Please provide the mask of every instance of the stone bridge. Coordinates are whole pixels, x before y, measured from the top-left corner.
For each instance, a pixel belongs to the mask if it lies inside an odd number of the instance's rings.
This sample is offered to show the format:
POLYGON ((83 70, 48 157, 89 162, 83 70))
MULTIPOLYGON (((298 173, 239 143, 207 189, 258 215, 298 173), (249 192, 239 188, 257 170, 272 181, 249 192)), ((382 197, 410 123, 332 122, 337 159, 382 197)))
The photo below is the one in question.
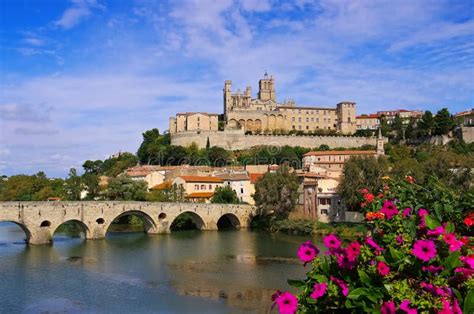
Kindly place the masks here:
POLYGON ((58 227, 66 222, 74 221, 81 225, 87 239, 104 239, 109 227, 115 219, 128 215, 138 215, 143 221, 146 232, 152 234, 162 234, 169 233, 172 222, 182 213, 189 213, 198 228, 202 230, 217 230, 217 222, 224 217, 228 218, 234 227, 239 228, 249 227, 251 219, 256 215, 255 209, 252 205, 190 203, 131 202, 111 201, 88 201, 74 202, 60 201, 58 202, 0 202, 0 221, 12 222, 20 226, 26 234, 27 242, 31 244, 47 244, 52 242, 53 236, 58 227))

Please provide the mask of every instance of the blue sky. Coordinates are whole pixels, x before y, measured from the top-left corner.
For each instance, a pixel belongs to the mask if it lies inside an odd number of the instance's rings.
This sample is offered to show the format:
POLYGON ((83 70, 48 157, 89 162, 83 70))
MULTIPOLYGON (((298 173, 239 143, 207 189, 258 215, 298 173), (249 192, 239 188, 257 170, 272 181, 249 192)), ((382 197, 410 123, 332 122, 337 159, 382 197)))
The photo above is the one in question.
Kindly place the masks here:
POLYGON ((0 174, 34 173, 43 169, 50 176, 65 177, 70 167, 80 168, 86 159, 101 159, 120 150, 135 152, 141 141, 141 132, 151 128, 167 129, 169 116, 182 111, 196 111, 221 112, 223 80, 232 79, 234 90, 251 84, 255 95, 258 80, 266 70, 276 77, 277 99, 292 98, 300 105, 333 106, 341 100, 356 101, 358 114, 397 108, 438 110, 444 106, 454 113, 474 107, 474 1, 394 1, 334 1, 224 0, 136 1, 76 0, 68 1, 2 0, 0 4, 0 174))

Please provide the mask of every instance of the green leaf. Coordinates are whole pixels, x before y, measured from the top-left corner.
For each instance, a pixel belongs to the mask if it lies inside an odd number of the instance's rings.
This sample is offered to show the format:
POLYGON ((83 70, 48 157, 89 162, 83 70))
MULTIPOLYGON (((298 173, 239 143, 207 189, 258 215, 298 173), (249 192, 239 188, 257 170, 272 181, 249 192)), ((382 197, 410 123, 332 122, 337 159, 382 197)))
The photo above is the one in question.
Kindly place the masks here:
POLYGON ((460 251, 456 251, 456 252, 451 253, 445 261, 444 264, 443 264, 446 270, 451 270, 461 265, 460 256, 460 251))
POLYGON ((391 256, 394 261, 397 261, 403 258, 403 254, 399 251, 394 248, 393 246, 389 246, 389 251, 391 256))
POLYGON ((301 280, 296 280, 288 279, 287 282, 289 285, 297 288, 300 288, 305 286, 305 282, 301 280))
POLYGON ((367 274, 367 273, 362 270, 359 269, 358 272, 360 280, 365 286, 370 287, 372 284, 370 278, 367 274))
POLYGON ((474 290, 470 290, 466 296, 464 300, 464 308, 463 312, 466 313, 473 313, 474 311, 474 290))
POLYGON ((425 216, 425 222, 427 227, 432 230, 439 226, 440 226, 440 221, 435 218, 429 215, 425 216))
POLYGON ((453 223, 449 222, 448 222, 445 228, 446 233, 451 233, 455 232, 455 227, 453 223))
POLYGON ((367 295, 367 289, 365 288, 357 288, 355 289, 350 291, 350 292, 347 297, 347 298, 352 299, 358 299, 359 297, 367 295))
POLYGON ((327 259, 325 258, 323 258, 321 264, 321 266, 325 274, 329 274, 330 270, 330 266, 327 259))

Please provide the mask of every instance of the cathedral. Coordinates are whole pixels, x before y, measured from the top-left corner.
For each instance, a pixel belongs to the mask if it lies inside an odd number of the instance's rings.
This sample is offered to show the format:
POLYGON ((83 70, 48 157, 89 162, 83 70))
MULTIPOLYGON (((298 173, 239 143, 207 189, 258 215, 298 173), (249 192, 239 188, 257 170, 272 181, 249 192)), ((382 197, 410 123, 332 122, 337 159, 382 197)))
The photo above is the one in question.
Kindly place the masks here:
MULTIPOLYGON (((300 131, 306 133, 316 133, 321 130, 333 130, 345 134, 353 134, 356 130, 356 103, 347 101, 341 102, 333 108, 329 108, 305 106, 297 106, 294 101, 277 102, 274 77, 265 73, 264 77, 259 80, 259 89, 256 98, 252 98, 252 91, 249 85, 242 94, 238 89, 236 93, 232 93, 232 81, 226 80, 224 84, 223 95, 223 113, 222 118, 225 130, 242 129, 247 133, 258 134, 278 131, 282 133, 287 133, 291 131, 300 131)), ((189 112, 187 113, 179 113, 174 117, 170 118, 170 133, 177 133, 187 131, 218 131, 218 114, 214 114, 199 112, 189 112)))

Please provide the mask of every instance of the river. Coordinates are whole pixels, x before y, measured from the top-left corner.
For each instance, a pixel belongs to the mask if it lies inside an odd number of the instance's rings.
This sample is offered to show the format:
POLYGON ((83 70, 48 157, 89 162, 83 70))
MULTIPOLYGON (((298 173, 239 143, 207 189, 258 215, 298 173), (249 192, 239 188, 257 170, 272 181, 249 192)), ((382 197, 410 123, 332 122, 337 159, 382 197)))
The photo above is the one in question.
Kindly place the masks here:
POLYGON ((297 247, 306 237, 270 234, 248 230, 226 231, 179 231, 166 235, 148 235, 144 233, 108 233, 105 240, 88 241, 56 234, 52 245, 38 246, 25 245, 23 231, 16 225, 9 223, 0 223, 0 313, 36 313, 40 312, 81 313, 147 313, 151 312, 168 313, 269 313, 271 308, 271 294, 277 289, 290 289, 286 282, 287 278, 303 278, 306 270, 296 258, 297 247))

